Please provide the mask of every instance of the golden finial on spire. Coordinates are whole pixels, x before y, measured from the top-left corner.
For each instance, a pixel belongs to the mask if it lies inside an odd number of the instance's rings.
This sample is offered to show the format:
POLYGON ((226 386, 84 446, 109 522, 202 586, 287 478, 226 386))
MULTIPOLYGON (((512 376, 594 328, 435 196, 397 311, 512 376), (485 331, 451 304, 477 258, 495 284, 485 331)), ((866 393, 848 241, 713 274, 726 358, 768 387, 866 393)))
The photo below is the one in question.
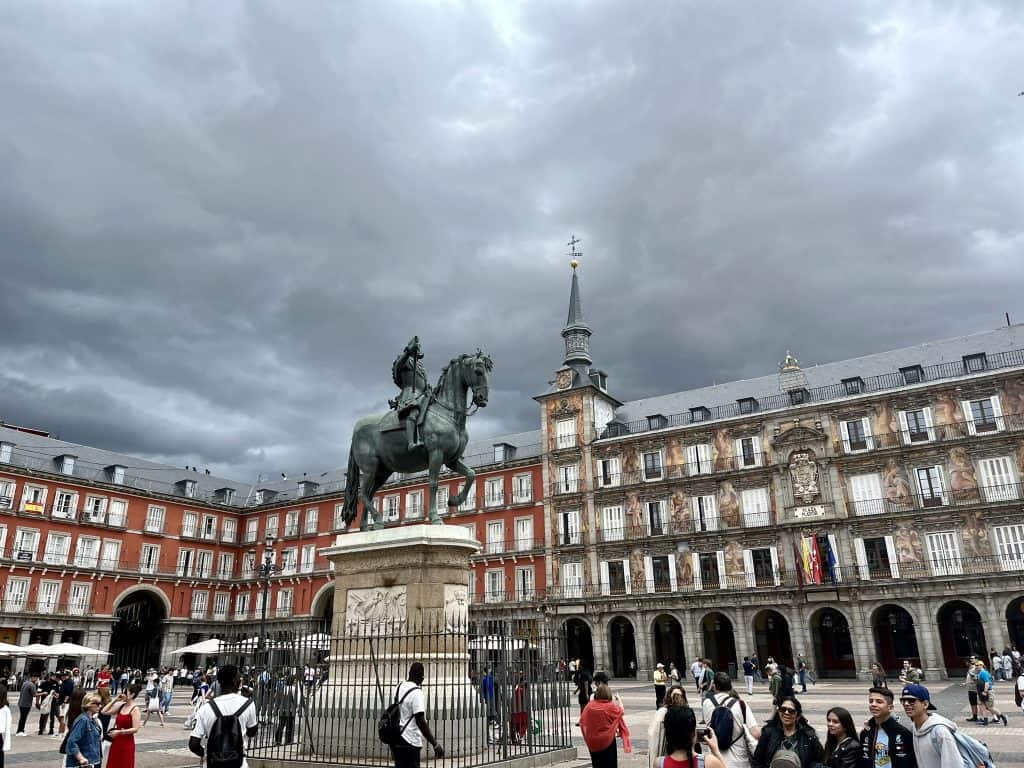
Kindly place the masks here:
POLYGON ((788 349, 784 360, 780 365, 780 371, 789 371, 800 370, 799 362, 788 349))

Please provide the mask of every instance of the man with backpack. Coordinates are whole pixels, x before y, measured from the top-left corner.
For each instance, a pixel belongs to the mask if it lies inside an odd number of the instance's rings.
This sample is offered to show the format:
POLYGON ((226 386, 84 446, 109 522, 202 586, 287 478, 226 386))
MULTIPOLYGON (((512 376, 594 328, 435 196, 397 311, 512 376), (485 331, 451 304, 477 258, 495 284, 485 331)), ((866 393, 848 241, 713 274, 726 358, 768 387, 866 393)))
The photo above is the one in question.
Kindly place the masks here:
POLYGON ((415 661, 410 667, 407 680, 400 684, 395 694, 395 700, 398 704, 398 729, 397 741, 389 742, 394 762, 394 768, 419 768, 424 738, 433 747, 435 758, 440 759, 444 757, 444 751, 433 735, 426 721, 422 684, 425 676, 423 664, 415 661))
POLYGON ((750 768, 750 759, 762 733, 757 719, 746 704, 733 689, 732 681, 726 672, 718 672, 713 675, 713 690, 701 703, 702 718, 715 733, 719 749, 727 768, 750 768))
POLYGON ((872 717, 860 733, 861 756, 858 768, 916 768, 914 736, 912 732, 892 718, 894 694, 889 688, 873 687, 868 691, 868 706, 872 717))
POLYGON ((201 758, 205 758, 206 768, 247 768, 245 757, 245 738, 254 739, 258 732, 257 715, 251 700, 239 694, 240 676, 237 667, 229 664, 218 669, 217 678, 220 685, 220 694, 200 707, 196 715, 196 721, 189 740, 189 750, 201 758), (205 748, 203 742, 204 737, 206 741, 205 748))
POLYGON ((960 768, 965 765, 994 768, 989 751, 985 745, 966 734, 958 732, 955 724, 948 719, 935 713, 936 707, 931 703, 929 689, 919 684, 911 684, 904 687, 901 694, 901 702, 905 712, 912 721, 914 751, 918 768, 960 768))

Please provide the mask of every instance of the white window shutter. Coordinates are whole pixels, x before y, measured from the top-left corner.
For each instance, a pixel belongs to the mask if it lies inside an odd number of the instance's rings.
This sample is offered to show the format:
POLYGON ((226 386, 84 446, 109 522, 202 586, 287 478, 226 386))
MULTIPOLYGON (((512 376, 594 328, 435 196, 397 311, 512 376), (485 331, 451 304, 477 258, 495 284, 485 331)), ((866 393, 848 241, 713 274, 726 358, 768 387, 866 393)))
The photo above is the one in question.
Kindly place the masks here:
POLYGON ((624 577, 625 594, 632 594, 631 574, 630 567, 630 561, 627 559, 623 559, 622 562, 624 577))
POLYGON ((695 590, 702 590, 702 579, 699 554, 694 552, 695 553, 691 553, 693 577, 695 590))
POLYGON ((720 550, 716 552, 717 557, 719 581, 719 586, 722 590, 727 588, 727 579, 726 575, 724 551, 720 550))
POLYGON ((937 483, 939 487, 940 495, 944 505, 949 503, 946 492, 944 476, 944 468, 940 465, 935 465, 937 483))
POLYGON ((670 554, 668 557, 670 588, 673 593, 677 591, 677 579, 676 560, 675 556, 670 554))
POLYGON ((620 485, 621 477, 620 459, 616 457, 609 460, 609 486, 616 486, 620 485))
POLYGON ((752 444, 752 448, 754 452, 754 466, 762 467, 763 460, 760 437, 754 435, 751 439, 752 444))
POLYGON ((744 466, 744 461, 742 440, 737 438, 734 442, 734 467, 739 468, 744 466))
POLYGON ((686 447, 685 451, 687 466, 688 464, 688 475, 693 475, 698 473, 698 446, 694 445, 686 447))
POLYGON ((653 562, 652 557, 648 555, 644 557, 645 591, 652 594, 655 590, 653 562))
POLYGON ((843 446, 844 452, 849 452, 850 448, 849 433, 847 423, 846 421, 840 421, 841 438, 843 446))
POLYGON ((697 446, 698 455, 702 473, 707 473, 711 471, 711 444, 704 443, 697 446))
POLYGON ((923 415, 930 442, 931 441, 935 440, 936 435, 935 434, 934 424, 932 414, 932 408, 929 406, 923 408, 923 415))
POLYGON ((600 588, 601 594, 606 596, 610 594, 610 584, 609 565, 607 561, 602 561, 599 563, 600 583, 600 588))
POLYGON ((1002 412, 1000 399, 998 395, 993 395, 991 398, 991 403, 996 424, 996 431, 1003 431, 1004 427, 1003 414, 1002 412))
POLYGON ((833 570, 826 558, 822 564, 823 570, 828 569, 830 575, 837 583, 842 581, 842 566, 839 558, 836 540, 834 534, 828 534, 827 537, 830 549, 835 560, 835 566, 833 570))
POLYGON ((906 412, 901 410, 898 413, 900 427, 901 443, 905 445, 910 443, 909 429, 906 412))
POLYGON ((717 502, 717 497, 714 495, 704 496, 705 510, 709 518, 710 516, 711 524, 709 530, 719 530, 721 526, 718 515, 717 502))
POLYGON ((967 425, 969 434, 972 435, 976 434, 976 429, 971 408, 970 401, 964 400, 961 404, 964 415, 967 425))
POLYGON ((776 547, 773 546, 768 549, 770 549, 770 553, 772 565, 774 585, 779 587, 781 580, 778 552, 776 547))
POLYGON ((899 569, 899 565, 897 557, 897 552, 893 536, 886 536, 885 539, 887 553, 890 564, 891 574, 894 579, 898 579, 900 574, 899 569))
POLYGON ((866 551, 863 539, 858 537, 854 539, 854 545, 857 563, 858 575, 860 580, 870 580, 870 571, 867 558, 866 551))
POLYGON ((869 450, 875 447, 870 419, 867 417, 862 417, 861 420, 866 443, 869 450))
POLYGON ((750 549, 743 549, 743 556, 746 585, 749 588, 756 587, 756 578, 753 565, 752 552, 750 549))

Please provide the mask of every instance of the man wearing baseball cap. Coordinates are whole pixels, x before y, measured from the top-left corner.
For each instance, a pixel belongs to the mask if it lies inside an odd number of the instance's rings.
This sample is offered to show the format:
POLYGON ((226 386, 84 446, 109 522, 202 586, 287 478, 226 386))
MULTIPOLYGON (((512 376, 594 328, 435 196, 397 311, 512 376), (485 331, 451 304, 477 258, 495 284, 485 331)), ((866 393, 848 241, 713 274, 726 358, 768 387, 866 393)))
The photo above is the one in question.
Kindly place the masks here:
POLYGON ((931 703, 929 690, 921 684, 907 684, 901 691, 900 700, 905 712, 911 720, 915 754, 918 768, 962 768, 963 762, 953 734, 956 730, 956 725, 950 720, 935 713, 936 707, 931 703))

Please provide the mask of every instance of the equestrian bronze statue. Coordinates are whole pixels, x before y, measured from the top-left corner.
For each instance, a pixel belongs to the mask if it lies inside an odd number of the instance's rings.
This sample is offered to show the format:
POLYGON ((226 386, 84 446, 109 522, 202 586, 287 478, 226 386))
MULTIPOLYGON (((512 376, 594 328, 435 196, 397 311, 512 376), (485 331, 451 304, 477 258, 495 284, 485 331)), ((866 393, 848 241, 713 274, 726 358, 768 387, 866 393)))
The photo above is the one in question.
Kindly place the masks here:
POLYGON ((414 337, 393 364, 393 379, 402 392, 391 404, 392 411, 362 418, 354 426, 350 449, 346 482, 344 517, 346 525, 351 525, 357 516, 358 502, 362 502, 364 510, 360 530, 382 528, 381 515, 373 505, 373 497, 394 472, 411 473, 429 470, 429 519, 431 523, 440 524, 436 501, 439 474, 442 465, 466 477, 460 492, 448 499, 448 507, 457 507, 463 504, 474 483, 475 472, 461 460, 468 441, 466 426, 468 393, 472 392, 472 405, 478 408, 487 406, 490 374, 493 366, 491 358, 481 351, 456 357, 444 368, 435 387, 429 387, 418 337, 414 337))

